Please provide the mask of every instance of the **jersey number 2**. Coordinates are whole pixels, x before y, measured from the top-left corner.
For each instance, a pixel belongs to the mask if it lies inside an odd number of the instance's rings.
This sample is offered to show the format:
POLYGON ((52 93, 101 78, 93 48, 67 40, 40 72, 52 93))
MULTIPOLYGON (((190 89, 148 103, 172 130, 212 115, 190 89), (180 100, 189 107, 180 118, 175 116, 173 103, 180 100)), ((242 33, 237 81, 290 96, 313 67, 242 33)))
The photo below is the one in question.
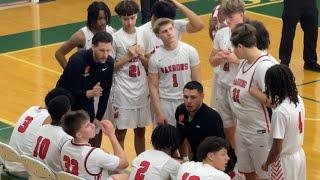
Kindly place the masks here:
POLYGON ((65 171, 72 174, 77 175, 78 175, 78 161, 74 159, 72 159, 68 156, 64 155, 63 158, 64 163, 65 161, 65 171))
POLYGON ((25 117, 25 119, 23 123, 18 127, 18 132, 23 133, 25 132, 29 125, 33 120, 33 117, 29 116, 25 117))
POLYGON ((139 66, 133 64, 129 66, 129 77, 139 77, 140 75, 140 71, 139 66))
POLYGON ((198 176, 193 175, 189 176, 191 175, 188 173, 184 173, 182 177, 182 180, 200 180, 200 177, 198 176))
POLYGON ((50 143, 50 140, 46 138, 44 138, 41 136, 40 135, 37 139, 37 143, 34 150, 33 155, 34 157, 38 157, 38 155, 41 159, 45 159, 47 154, 50 143))
POLYGON ((145 176, 144 174, 148 169, 150 165, 150 162, 146 161, 142 161, 140 164, 140 165, 139 169, 138 169, 134 179, 137 180, 143 180, 145 176))

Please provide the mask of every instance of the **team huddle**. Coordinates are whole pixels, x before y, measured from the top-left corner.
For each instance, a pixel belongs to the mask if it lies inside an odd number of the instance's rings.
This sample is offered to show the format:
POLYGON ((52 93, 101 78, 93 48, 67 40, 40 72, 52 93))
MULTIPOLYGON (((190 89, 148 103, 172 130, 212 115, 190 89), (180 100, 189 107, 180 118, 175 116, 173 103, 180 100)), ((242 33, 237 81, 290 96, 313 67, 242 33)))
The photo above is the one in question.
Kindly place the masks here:
MULTIPOLYGON (((18 153, 32 157, 44 163, 55 173, 62 171, 87 179, 167 180, 172 179, 186 180, 273 179, 301 180, 306 179, 306 159, 303 148, 305 108, 302 100, 298 93, 293 74, 287 66, 279 64, 267 51, 270 43, 268 31, 262 23, 246 17, 243 0, 220 0, 214 9, 210 21, 209 34, 214 43, 209 59, 214 72, 211 104, 211 108, 203 102, 204 96, 200 73, 200 61, 197 49, 180 40, 183 33, 195 33, 203 29, 204 24, 200 17, 184 5, 175 0, 161 0, 153 4, 151 21, 137 27, 136 22, 140 7, 134 0, 121 0, 114 9, 123 27, 116 31, 111 25, 111 12, 104 2, 93 2, 87 9, 88 16, 86 25, 71 36, 55 53, 56 59, 64 70, 55 87, 45 96, 45 107, 33 106, 21 115, 13 132, 9 143, 18 153), (134 130, 134 148, 137 156, 131 164, 130 173, 123 172, 129 165, 124 149, 124 142, 128 128, 134 130), (151 141, 153 149, 145 150, 145 129, 151 123, 153 127, 151 141), (113 154, 100 149, 103 133, 112 144, 113 154), (185 15, 186 19, 174 20, 177 8, 185 15), (79 50, 67 60, 66 56, 74 47, 79 50)), ((22 177, 28 177, 28 173, 22 163, 14 162, 5 162, 5 166, 12 174, 22 177)))

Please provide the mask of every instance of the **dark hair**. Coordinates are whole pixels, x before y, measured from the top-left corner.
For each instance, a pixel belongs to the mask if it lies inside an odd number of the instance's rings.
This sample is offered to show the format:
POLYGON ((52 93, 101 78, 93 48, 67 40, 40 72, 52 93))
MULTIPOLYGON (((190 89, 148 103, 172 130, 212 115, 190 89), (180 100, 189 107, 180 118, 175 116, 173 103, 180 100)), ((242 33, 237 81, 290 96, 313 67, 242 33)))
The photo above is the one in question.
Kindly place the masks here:
POLYGON ((80 110, 76 111, 72 111, 65 114, 62 119, 62 127, 65 132, 71 136, 75 138, 76 137, 76 133, 80 130, 82 125, 86 122, 90 120, 88 113, 83 110, 80 110))
POLYGON ((51 123, 51 125, 59 126, 61 123, 61 119, 63 115, 71 109, 70 102, 67 96, 63 95, 60 95, 52 99, 49 103, 48 107, 48 111, 52 120, 51 123))
POLYGON ((256 46, 257 42, 256 34, 256 30, 252 25, 245 23, 239 23, 241 24, 237 24, 235 28, 232 29, 232 32, 230 40, 231 40, 233 46, 238 46, 236 45, 242 44, 244 47, 249 48, 256 46))
POLYGON ((183 89, 186 89, 191 90, 196 89, 199 93, 203 93, 203 86, 197 81, 191 81, 189 82, 185 85, 183 89))
POLYGON ((99 11, 102 10, 104 11, 106 17, 106 21, 109 26, 111 22, 111 14, 110 10, 106 4, 104 2, 100 1, 101 2, 94 1, 92 4, 91 3, 87 9, 87 27, 89 27, 89 29, 93 29, 92 28, 97 22, 99 15, 99 11))
POLYGON ((165 18, 174 19, 176 15, 176 6, 172 3, 168 1, 158 1, 152 6, 151 15, 153 15, 156 19, 161 18, 165 18))
POLYGON ((276 64, 278 65, 274 65, 268 69, 265 75, 266 93, 269 99, 270 97, 271 99, 271 104, 277 106, 282 103, 282 102, 287 96, 290 100, 290 101, 297 105, 298 101, 298 91, 296 85, 294 76, 292 72, 288 66, 281 64, 276 64))
POLYGON ((92 39, 92 45, 93 43, 96 47, 97 46, 99 42, 108 43, 112 43, 113 40, 112 35, 107 32, 97 32, 92 39))
POLYGON ((170 150, 170 152, 172 155, 179 146, 181 140, 179 132, 176 127, 173 126, 168 124, 164 124, 156 127, 152 133, 151 140, 154 149, 159 150, 170 150))
POLYGON ((212 152, 216 152, 219 151, 224 148, 227 150, 229 149, 229 145, 227 141, 224 139, 220 137, 212 136, 205 138, 199 145, 197 149, 197 156, 198 160, 202 161, 205 159, 206 159, 208 153, 212 152))
POLYGON ((72 94, 66 89, 59 87, 57 87, 48 92, 45 98, 45 105, 48 107, 50 101, 57 96, 62 95, 63 95, 67 96, 70 102, 70 105, 73 106, 74 100, 72 94))
POLYGON ((247 22, 254 27, 255 27, 256 31, 256 40, 257 48, 261 50, 267 50, 269 48, 270 42, 270 38, 268 30, 266 28, 262 22, 254 20, 247 22))
POLYGON ((244 1, 242 0, 224 0, 221 4, 221 8, 223 13, 225 16, 229 16, 235 13, 238 13, 245 12, 244 1))
POLYGON ((117 4, 115 8, 115 12, 116 12, 118 16, 130 16, 134 14, 137 14, 139 11, 139 7, 137 3, 135 1, 131 0, 123 0, 117 4))

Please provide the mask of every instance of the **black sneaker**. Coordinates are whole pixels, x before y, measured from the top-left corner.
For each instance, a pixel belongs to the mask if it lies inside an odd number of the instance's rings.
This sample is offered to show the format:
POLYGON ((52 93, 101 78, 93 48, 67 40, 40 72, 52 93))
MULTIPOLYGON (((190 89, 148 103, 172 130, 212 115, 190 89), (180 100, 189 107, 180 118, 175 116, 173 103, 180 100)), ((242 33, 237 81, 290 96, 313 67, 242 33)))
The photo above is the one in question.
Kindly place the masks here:
POLYGON ((307 70, 313 71, 316 72, 320 72, 320 65, 317 63, 305 63, 304 65, 304 69, 307 70))

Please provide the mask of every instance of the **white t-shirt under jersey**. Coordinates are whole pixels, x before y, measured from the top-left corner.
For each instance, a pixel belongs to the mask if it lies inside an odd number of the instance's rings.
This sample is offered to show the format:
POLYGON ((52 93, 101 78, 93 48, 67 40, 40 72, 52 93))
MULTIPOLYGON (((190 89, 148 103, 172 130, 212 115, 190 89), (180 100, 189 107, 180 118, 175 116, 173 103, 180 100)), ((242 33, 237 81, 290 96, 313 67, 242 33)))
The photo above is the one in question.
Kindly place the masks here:
POLYGON ((190 161, 192 162, 187 162, 181 165, 181 166, 178 172, 177 179, 178 180, 192 179, 197 180, 231 180, 231 178, 225 173, 215 168, 208 164, 205 164, 201 162, 196 162, 190 161))
MULTIPOLYGON (((31 156, 33 151, 32 147, 36 139, 37 133, 43 123, 49 116, 47 109, 40 108, 39 106, 32 106, 26 111, 22 114, 17 123, 11 135, 10 142, 9 140, 9 145, 15 149, 19 154, 24 155, 31 156)), ((10 162, 6 162, 6 168, 10 171, 25 171, 25 170, 24 166, 20 163, 10 162)))
POLYGON ((158 48, 156 52, 152 55, 149 61, 148 71, 151 73, 158 73, 159 77, 159 94, 160 98, 169 99, 183 99, 183 88, 185 84, 191 80, 191 68, 197 65, 200 63, 198 54, 197 50, 193 47, 183 42, 178 41, 178 45, 176 49, 169 51, 162 47, 158 48))
MULTIPOLYGON (((150 53, 154 51, 156 49, 163 45, 163 43, 161 39, 159 39, 153 31, 152 25, 150 20, 149 22, 141 26, 140 26, 143 30, 143 38, 144 36, 143 42, 145 47, 145 51, 146 53, 150 53)), ((181 40, 182 35, 185 31, 186 33, 186 29, 188 22, 187 20, 174 20, 174 27, 176 35, 176 38, 177 36, 178 40, 181 40)))
MULTIPOLYGON (((220 71, 219 69, 218 83, 223 86, 229 88, 236 75, 238 71, 238 64, 229 63, 226 61, 219 65, 220 71)), ((233 51, 233 49, 232 44, 230 40, 231 36, 231 31, 230 27, 225 27, 219 30, 218 30, 215 36, 214 43, 214 49, 218 50, 233 51)))
MULTIPOLYGON (((84 33, 85 39, 85 46, 82 48, 78 48, 78 50, 85 49, 90 49, 92 45, 92 39, 94 35, 90 29, 86 26, 82 27, 80 30, 84 33)), ((115 31, 111 26, 107 25, 106 26, 106 32, 110 33, 112 35, 115 31)))
POLYGON ((63 170, 88 180, 95 180, 99 179, 104 180, 109 180, 109 176, 108 172, 116 169, 119 165, 120 160, 119 157, 107 153, 102 150, 103 149, 91 147, 90 144, 78 144, 72 141, 74 140, 68 140, 62 148, 61 152, 60 161, 63 166, 63 170))
POLYGON ((137 157, 133 160, 132 167, 130 175, 129 180, 141 179, 148 180, 174 180, 176 177, 180 164, 179 162, 175 160, 167 154, 161 151, 155 150, 151 149, 153 150, 148 150, 142 153, 137 157))
POLYGON ((59 171, 63 170, 60 161, 59 157, 60 157, 62 146, 69 140, 73 138, 67 134, 63 131, 62 127, 58 126, 54 126, 50 124, 48 124, 40 127, 40 128, 37 135, 36 142, 35 140, 32 150, 33 148, 33 157, 45 163, 49 168, 55 172, 59 172, 59 171))
POLYGON ((299 102, 297 106, 287 98, 278 106, 273 110, 272 118, 271 122, 272 132, 272 137, 275 139, 283 139, 281 155, 289 155, 299 151, 303 147, 304 131, 305 109, 303 101, 299 95, 299 102))
POLYGON ((262 54, 257 60, 250 64, 245 60, 240 64, 240 68, 231 87, 231 93, 230 91, 231 98, 233 105, 233 111, 236 116, 237 120, 237 131, 242 134, 246 134, 251 135, 257 134, 270 133, 271 130, 270 125, 270 120, 266 106, 262 104, 254 97, 249 93, 249 87, 256 87, 264 91, 265 89, 265 82, 264 80, 266 71, 277 62, 272 56, 266 54, 262 54))
MULTIPOLYGON (((135 57, 121 67, 119 70, 114 72, 114 99, 113 106, 120 108, 130 109, 134 109, 144 107, 149 103, 149 91, 145 69, 140 59, 135 57)), ((127 52, 128 47, 137 44, 143 47, 142 40, 142 34, 140 29, 136 27, 136 33, 130 34, 126 33, 122 28, 112 35, 114 36, 113 49, 111 55, 117 61, 124 56, 127 52)))

